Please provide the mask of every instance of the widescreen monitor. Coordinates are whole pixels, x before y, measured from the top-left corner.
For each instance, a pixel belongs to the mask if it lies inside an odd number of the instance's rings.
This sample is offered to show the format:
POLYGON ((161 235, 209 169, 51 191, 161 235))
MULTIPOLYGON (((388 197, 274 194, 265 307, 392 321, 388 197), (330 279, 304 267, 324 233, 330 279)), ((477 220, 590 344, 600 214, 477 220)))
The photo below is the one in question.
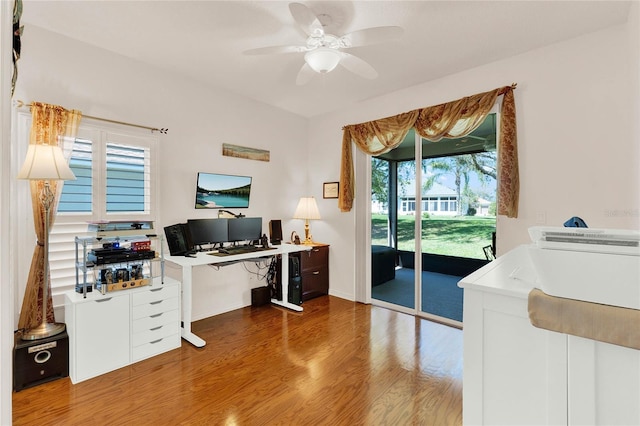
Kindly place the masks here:
POLYGON ((248 208, 249 206, 252 178, 249 176, 242 176, 207 173, 199 172, 197 178, 195 208, 200 209, 248 208))
POLYGON ((260 240, 262 233, 262 218, 248 218, 243 218, 228 219, 228 237, 231 242, 260 240))
POLYGON ((206 218, 202 219, 189 219, 187 222, 190 232, 193 245, 198 246, 211 244, 222 243, 229 241, 228 236, 228 219, 224 218, 215 219, 211 218, 206 218))

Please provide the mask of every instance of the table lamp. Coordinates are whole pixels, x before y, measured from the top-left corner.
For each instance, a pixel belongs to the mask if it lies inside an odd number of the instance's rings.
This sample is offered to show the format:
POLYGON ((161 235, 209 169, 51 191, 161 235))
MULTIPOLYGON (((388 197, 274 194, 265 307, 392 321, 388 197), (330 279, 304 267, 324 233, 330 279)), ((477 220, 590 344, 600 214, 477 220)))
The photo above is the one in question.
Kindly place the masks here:
POLYGON ((48 305, 49 257, 49 216, 51 207, 55 199, 55 195, 50 188, 50 181, 57 180, 75 180, 75 176, 67 164, 62 151, 58 146, 42 144, 29 144, 25 161, 17 176, 18 179, 35 180, 43 181, 43 187, 40 194, 40 200, 44 209, 44 259, 43 263, 44 271, 42 283, 42 293, 43 297, 42 308, 42 321, 37 327, 25 331, 22 336, 22 340, 38 340, 59 334, 65 330, 65 323, 48 323, 47 318, 48 305))
POLYGON ((294 215, 294 219, 305 219, 305 237, 304 244, 308 245, 313 243, 311 233, 310 235, 309 220, 317 220, 321 219, 317 205, 314 197, 302 197, 299 202, 294 215))

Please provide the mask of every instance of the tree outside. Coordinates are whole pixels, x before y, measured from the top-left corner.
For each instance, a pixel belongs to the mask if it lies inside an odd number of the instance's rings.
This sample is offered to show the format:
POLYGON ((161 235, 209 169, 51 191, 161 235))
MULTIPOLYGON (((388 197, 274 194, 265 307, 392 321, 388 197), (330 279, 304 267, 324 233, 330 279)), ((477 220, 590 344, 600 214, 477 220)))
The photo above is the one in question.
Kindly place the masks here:
MULTIPOLYGON (((423 176, 423 197, 436 183, 455 191, 455 209, 451 211, 452 201, 445 205, 444 201, 431 205, 423 199, 423 215, 421 227, 422 252, 472 258, 485 258, 483 247, 491 245, 496 223, 495 213, 496 197, 496 151, 484 151, 478 153, 449 156, 422 160, 420 172, 423 176), (441 205, 448 210, 431 211, 433 206, 437 209, 441 205)), ((388 245, 389 171, 389 161, 372 158, 372 244, 388 245)), ((399 209, 398 214, 397 245, 400 250, 415 251, 415 215, 408 211, 399 209)), ((397 162, 397 179, 398 191, 398 206, 400 206, 402 197, 409 198, 414 191, 415 161, 397 162)))

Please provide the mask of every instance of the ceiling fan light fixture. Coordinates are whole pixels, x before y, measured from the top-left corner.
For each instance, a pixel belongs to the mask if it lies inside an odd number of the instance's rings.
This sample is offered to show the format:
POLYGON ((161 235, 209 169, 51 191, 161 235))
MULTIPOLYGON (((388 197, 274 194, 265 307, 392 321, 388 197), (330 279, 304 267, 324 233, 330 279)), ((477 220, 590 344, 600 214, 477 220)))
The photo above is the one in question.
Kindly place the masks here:
POLYGON ((313 70, 319 73, 327 73, 333 70, 338 64, 341 58, 340 54, 337 50, 325 47, 320 47, 310 51, 305 54, 305 61, 313 70))

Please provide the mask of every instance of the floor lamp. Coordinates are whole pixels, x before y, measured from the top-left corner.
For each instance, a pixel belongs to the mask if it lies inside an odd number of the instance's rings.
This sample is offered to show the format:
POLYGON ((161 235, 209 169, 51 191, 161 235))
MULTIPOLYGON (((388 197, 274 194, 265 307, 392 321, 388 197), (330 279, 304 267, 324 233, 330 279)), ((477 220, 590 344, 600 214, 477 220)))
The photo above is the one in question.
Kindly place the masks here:
POLYGON ((317 220, 321 219, 317 205, 314 197, 302 197, 300 200, 298 205, 294 214, 294 219, 305 219, 305 239, 303 243, 308 245, 313 244, 312 237, 310 233, 309 220, 317 220))
POLYGON ((51 323, 47 322, 49 278, 49 215, 55 196, 50 187, 50 180, 74 180, 75 176, 67 164, 60 147, 52 145, 38 144, 29 144, 25 161, 16 178, 20 179, 44 181, 40 196, 40 200, 44 208, 44 270, 42 284, 42 321, 37 327, 25 331, 22 336, 22 340, 38 340, 59 334, 65 330, 65 323, 51 323))

